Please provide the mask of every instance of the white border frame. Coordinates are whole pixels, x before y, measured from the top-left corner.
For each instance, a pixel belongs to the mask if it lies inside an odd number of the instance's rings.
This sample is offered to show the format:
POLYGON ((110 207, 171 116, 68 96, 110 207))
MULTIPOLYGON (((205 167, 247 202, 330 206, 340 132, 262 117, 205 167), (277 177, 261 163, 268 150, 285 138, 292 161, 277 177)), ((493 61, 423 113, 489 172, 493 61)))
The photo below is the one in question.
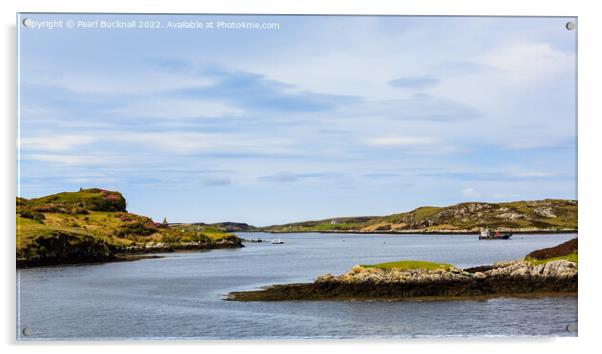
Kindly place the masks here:
POLYGON ((195 0, 144 1, 140 0, 93 0, 81 1, 5 0, 0 4, 3 29, 2 64, 4 83, 1 88, 2 106, 4 110, 3 135, 2 213, 4 232, 2 237, 3 265, 2 300, 4 319, 1 323, 4 345, 8 345, 11 352, 38 350, 40 345, 48 345, 43 351, 51 353, 80 353, 82 349, 92 352, 104 352, 108 349, 126 352, 142 345, 147 353, 162 353, 171 346, 184 353, 202 350, 244 351, 251 353, 304 353, 309 350, 343 350, 352 353, 377 350, 384 353, 403 351, 422 352, 446 351, 444 353, 507 353, 511 351, 544 351, 550 353, 563 353, 594 349, 598 341, 598 319, 601 315, 597 297, 601 288, 595 262, 602 238, 596 224, 601 193, 598 184, 602 179, 598 152, 602 150, 598 117, 602 117, 600 106, 600 68, 593 63, 601 63, 600 40, 596 35, 602 33, 602 12, 596 11, 595 2, 559 1, 555 0, 526 2, 517 0, 495 1, 461 0, 398 1, 374 0, 312 0, 300 1, 266 0, 262 1, 228 0, 215 1, 195 0), (93 342, 50 343, 38 342, 16 343, 14 338, 15 328, 15 305, 14 238, 15 222, 13 217, 16 182, 15 150, 16 128, 16 35, 15 24, 16 12, 119 12, 182 13, 311 14, 425 15, 542 16, 577 16, 579 35, 579 69, 578 90, 579 124, 578 131, 579 143, 578 162, 581 245, 580 250, 581 266, 579 297, 579 338, 428 339, 388 340, 383 341, 360 340, 250 341, 207 341, 93 342))

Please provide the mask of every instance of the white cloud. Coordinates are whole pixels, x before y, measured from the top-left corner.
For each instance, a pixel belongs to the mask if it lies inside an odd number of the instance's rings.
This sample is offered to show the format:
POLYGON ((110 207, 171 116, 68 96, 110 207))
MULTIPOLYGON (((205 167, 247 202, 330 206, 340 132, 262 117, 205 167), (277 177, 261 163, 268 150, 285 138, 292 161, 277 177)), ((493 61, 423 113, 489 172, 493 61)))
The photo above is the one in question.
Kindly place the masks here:
POLYGON ((110 113, 125 117, 135 117, 167 119, 229 116, 238 116, 242 114, 242 110, 228 106, 224 103, 216 101, 205 101, 197 99, 193 100, 179 99, 151 98, 145 101, 138 101, 131 103, 126 106, 114 109, 110 113))
POLYGON ((435 139, 428 137, 420 137, 398 136, 382 136, 380 137, 376 137, 365 139, 364 142, 369 145, 378 146, 418 146, 431 145, 437 142, 435 139))
POLYGON ((575 57, 573 53, 564 52, 554 49, 549 43, 527 42, 523 42, 497 48, 485 54, 476 60, 485 65, 502 71, 505 76, 514 82, 529 83, 535 80, 548 79, 562 73, 574 72, 574 61, 575 57))
POLYGON ((22 72, 21 81, 31 85, 37 85, 57 87, 78 93, 99 95, 148 94, 177 89, 184 87, 208 87, 215 82, 210 78, 181 74, 175 74, 149 70, 143 66, 139 69, 129 66, 127 71, 116 71, 108 72, 96 71, 87 69, 83 72, 76 68, 70 68, 66 71, 58 72, 53 68, 39 68, 35 70, 22 72))
POLYGON ((475 189, 471 187, 466 187, 468 188, 464 188, 461 190, 462 196, 470 198, 477 198, 482 196, 482 194, 480 193, 475 189))
MULTIPOLYGON (((565 53, 555 48, 569 48, 573 40, 561 39, 558 34, 540 35, 548 26, 525 18, 517 28, 503 24, 507 19, 338 18, 327 19, 306 17, 273 35, 249 38, 248 43, 222 42, 218 52, 203 51, 204 36, 195 47, 162 41, 161 52, 165 56, 189 54, 192 60, 189 74, 145 69, 136 60, 145 42, 116 41, 123 46, 124 61, 94 62, 102 71, 89 71, 90 63, 73 69, 69 57, 41 58, 39 73, 26 73, 21 77, 26 89, 36 85, 57 86, 58 90, 23 90, 27 97, 23 112, 25 176, 43 177, 51 169, 64 178, 46 182, 59 184, 88 170, 103 171, 118 180, 158 178, 166 185, 177 186, 187 181, 196 187, 210 185, 262 185, 256 190, 249 188, 249 199, 262 198, 269 184, 259 182, 257 177, 272 174, 275 181, 302 180, 305 171, 325 171, 350 175, 346 183, 360 194, 392 209, 403 208, 405 203, 432 203, 446 198, 501 199, 520 192, 522 196, 563 196, 573 185, 544 171, 573 172, 571 160, 555 150, 534 154, 505 151, 499 148, 526 149, 570 142, 574 118, 570 110, 570 87, 574 58, 570 50, 565 53), (360 100, 332 100, 333 110, 272 113, 258 112, 250 100, 270 101, 259 92, 233 90, 245 82, 227 81, 234 93, 199 90, 199 100, 180 94, 196 87, 208 87, 212 81, 196 75, 215 62, 229 71, 261 75, 278 82, 273 89, 319 96, 319 93, 360 96, 360 100), (386 171, 401 177, 378 180, 391 187, 381 190, 364 179, 353 179, 360 165, 362 173, 386 171), (391 86, 389 81, 404 77, 430 77, 438 84, 399 88, 391 86), (507 172, 499 176, 444 175, 456 169, 490 169, 507 172), (398 190, 401 183, 416 182, 415 200, 398 190), (442 174, 434 178, 416 171, 436 167, 442 174), (517 169, 503 168, 509 155, 516 156, 517 169), (215 173, 192 173, 199 168, 216 169, 215 173), (211 116, 220 119, 176 119, 211 116), (465 66, 460 70, 450 68, 453 63, 465 66), (64 73, 55 75, 36 75, 55 71, 64 73), (521 124, 538 128, 516 128, 521 124), (409 172, 395 170, 404 166, 409 172)), ((329 187, 323 197, 341 207, 354 204, 332 192, 329 187)), ((320 199, 299 189, 289 188, 292 192, 304 193, 309 205, 320 199)), ((225 202, 219 212, 227 214, 233 209, 225 202)), ((38 67, 32 55, 26 67, 38 67)), ((371 205, 362 199, 360 211, 371 205)), ((91 47, 87 50, 101 52, 103 48, 91 47)), ((291 193, 282 196, 293 201, 291 193)))
POLYGON ((514 193, 493 192, 489 193, 482 192, 472 187, 466 187, 461 190, 462 197, 473 199, 477 198, 494 199, 503 199, 516 198, 520 197, 520 194, 514 193))
POLYGON ((360 140, 364 145, 376 148, 397 148, 405 155, 446 155, 462 153, 466 150, 461 147, 445 143, 438 139, 432 137, 393 135, 387 135, 383 136, 379 136, 363 139, 360 140))
POLYGON ((41 153, 39 154, 32 154, 22 155, 22 159, 27 160, 32 160, 52 163, 56 163, 64 165, 81 166, 91 166, 110 165, 127 164, 131 163, 131 158, 120 155, 102 155, 94 154, 96 155, 76 154, 47 154, 41 153))
POLYGON ((20 139, 20 148, 24 150, 53 151, 67 151, 79 146, 89 144, 94 142, 98 139, 92 136, 82 135, 51 135, 47 136, 26 137, 20 139))
POLYGON ((490 194, 492 195, 490 196, 495 199, 515 199, 520 197, 520 194, 514 193, 503 193, 498 192, 490 194))
POLYGON ((562 136, 562 132, 551 130, 537 135, 519 131, 508 139, 500 141, 500 145, 505 148, 515 150, 522 150, 546 148, 566 145, 570 140, 571 136, 562 136))
MULTIPOLYGON (((181 154, 205 153, 210 154, 251 154, 282 155, 303 153, 302 149, 296 146, 294 140, 290 138, 268 137, 248 134, 226 133, 212 133, 173 131, 167 132, 145 132, 125 133, 117 131, 104 130, 100 132, 87 132, 80 135, 48 135, 21 138, 21 150, 28 153, 22 157, 45 161, 52 161, 70 164, 76 164, 80 162, 87 165, 105 158, 112 160, 117 156, 117 161, 123 160, 122 156, 107 155, 102 151, 109 151, 117 143, 129 144, 144 147, 150 151, 181 154), (87 144, 98 143, 100 147, 89 156, 81 154, 82 148, 87 144), (69 152, 77 149, 80 154, 53 154, 53 152, 69 152)), ((144 155, 144 150, 132 149, 128 156, 144 155)))
POLYGON ((279 155, 301 152, 293 147, 293 141, 289 138, 268 138, 261 136, 256 136, 240 134, 187 132, 142 132, 134 134, 108 134, 113 141, 143 145, 152 150, 157 150, 165 152, 186 154, 199 153, 219 154, 222 153, 236 153, 240 154, 251 153, 261 153, 279 155))
POLYGON ((556 177, 561 175, 558 173, 553 172, 537 171, 528 171, 530 172, 525 172, 509 173, 508 175, 509 177, 522 178, 537 178, 556 177))
MULTIPOLYGON (((343 20, 308 28, 305 36, 316 39, 315 47, 307 48, 302 44, 291 43, 286 51, 270 52, 271 61, 259 60, 231 63, 251 72, 258 72, 270 78, 291 84, 303 89, 338 95, 356 95, 362 97, 361 103, 341 105, 334 114, 342 120, 353 117, 369 120, 376 118, 394 119, 399 127, 407 127, 410 120, 436 126, 438 121, 456 121, 452 124, 433 130, 428 133, 459 145, 485 145, 518 149, 527 149, 556 146, 567 143, 574 134, 574 111, 570 108, 574 91, 570 86, 575 73, 575 52, 558 49, 558 34, 552 30, 557 23, 551 20, 547 25, 520 20, 520 26, 511 29, 503 20, 483 19, 448 19, 442 19, 409 31, 383 31, 384 25, 369 21, 358 23, 355 29, 341 33, 340 29, 349 24, 343 20), (438 84, 427 87, 400 90, 389 85, 390 80, 405 76, 428 76, 437 80, 438 84), (525 129, 519 129, 515 126, 527 120, 545 127, 534 134, 525 129), (415 99, 414 93, 427 93, 429 99, 415 99), (327 54, 313 55, 326 45, 330 49, 327 54), (464 66, 463 71, 454 70, 451 63, 464 66), (331 27, 338 27, 339 31, 328 31, 331 27), (363 45, 352 45, 360 40, 363 45)), ((563 45, 570 43, 571 39, 562 39, 563 45)))

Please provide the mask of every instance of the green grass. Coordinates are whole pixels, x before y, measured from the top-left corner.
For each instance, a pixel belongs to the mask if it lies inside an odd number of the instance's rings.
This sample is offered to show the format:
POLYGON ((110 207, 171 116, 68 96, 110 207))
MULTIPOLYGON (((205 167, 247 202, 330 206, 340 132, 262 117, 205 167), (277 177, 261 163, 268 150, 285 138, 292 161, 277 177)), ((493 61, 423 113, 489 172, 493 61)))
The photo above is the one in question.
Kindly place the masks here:
POLYGON ((17 198, 17 207, 30 208, 37 211, 46 212, 60 212, 74 214, 83 209, 101 211, 125 211, 126 207, 126 202, 123 196, 118 192, 99 189, 95 188, 83 189, 77 192, 63 192, 38 198, 29 199, 17 198))
POLYGON ((573 252, 573 253, 563 256, 556 257, 540 260, 532 258, 527 258, 526 260, 530 262, 531 264, 536 265, 545 264, 551 261, 560 260, 565 260, 573 262, 578 263, 578 254, 577 252, 573 252))
POLYGON ((344 230, 352 230, 358 228, 358 224, 348 223, 338 223, 334 224, 328 223, 321 223, 312 228, 319 231, 344 230))
POLYGON ((408 260, 403 261, 389 262, 370 265, 360 265, 363 267, 371 267, 383 269, 403 269, 407 270, 412 269, 424 269, 428 270, 443 269, 447 270, 455 267, 451 264, 443 263, 437 263, 424 261, 408 260))
POLYGON ((409 212, 380 217, 369 217, 339 218, 280 225, 274 225, 264 229, 269 231, 290 232, 362 231, 366 232, 396 230, 394 231, 411 230, 436 231, 441 230, 466 230, 477 231, 486 227, 492 229, 577 230, 577 214, 578 206, 576 201, 547 199, 535 201, 520 201, 504 203, 463 203, 446 207, 437 207, 429 206, 421 207, 409 212), (542 207, 550 209, 557 217, 546 217, 535 212, 542 207), (479 204, 477 209, 470 211, 474 204, 479 204), (330 220, 336 220, 337 224, 330 224, 330 220), (514 215, 508 218, 505 214, 514 215))
POLYGON ((103 227, 98 224, 94 224, 83 222, 82 217, 60 214, 54 214, 46 213, 47 219, 43 224, 35 221, 17 216, 16 220, 17 230, 17 250, 21 250, 33 244, 36 237, 48 237, 57 232, 67 233, 73 235, 90 236, 115 245, 126 245, 131 243, 131 241, 115 237, 111 237, 112 233, 116 229, 111 226, 107 227, 103 227), (77 224, 79 226, 72 226, 77 224))
POLYGON ((213 226, 199 226, 185 225, 166 227, 154 224, 152 219, 124 211, 114 210, 120 208, 120 203, 125 207, 125 199, 121 203, 119 192, 106 192, 95 189, 87 189, 79 192, 67 192, 29 200, 17 197, 16 224, 16 249, 18 258, 31 259, 44 252, 40 247, 61 235, 67 237, 72 245, 76 244, 89 245, 91 241, 100 244, 105 244, 116 249, 127 246, 144 245, 151 241, 177 245, 181 243, 194 241, 209 245, 224 240, 236 242, 240 240, 235 235, 213 226), (59 208, 47 208, 48 205, 59 205, 59 208), (105 200, 107 195, 119 196, 110 198, 105 200), (35 214, 42 218, 31 218, 35 214), (97 210, 105 207, 109 210, 97 210))
POLYGON ((214 226, 209 226, 191 225, 187 224, 185 225, 175 225, 166 229, 161 229, 162 238, 161 240, 169 243, 188 242, 194 242, 210 240, 214 242, 233 237, 234 235, 226 232, 214 226))
POLYGON ((402 222, 402 219, 407 218, 411 220, 421 220, 430 217, 434 215, 443 209, 439 207, 425 206, 424 207, 420 207, 412 211, 404 213, 400 213, 386 216, 382 217, 377 217, 371 220, 366 224, 370 225, 377 224, 385 222, 386 223, 392 223, 394 224, 402 222))

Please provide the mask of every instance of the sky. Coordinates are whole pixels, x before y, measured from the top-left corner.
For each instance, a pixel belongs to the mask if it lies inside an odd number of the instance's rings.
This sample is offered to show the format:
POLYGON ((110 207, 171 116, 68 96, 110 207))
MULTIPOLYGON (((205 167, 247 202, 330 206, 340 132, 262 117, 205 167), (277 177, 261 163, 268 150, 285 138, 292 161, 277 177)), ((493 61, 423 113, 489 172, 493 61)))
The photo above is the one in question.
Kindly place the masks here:
POLYGON ((19 195, 29 198, 90 187, 121 191, 128 201, 128 211, 172 222, 245 222, 259 226, 332 217, 393 214, 428 205, 444 206, 467 201, 494 202, 554 198, 577 199, 576 168, 576 32, 565 29, 567 18, 292 16, 138 15, 24 14, 37 25, 51 20, 74 21, 74 28, 19 28, 19 195), (269 23, 271 28, 167 28, 182 21, 269 23), (161 28, 80 28, 77 21, 159 21, 161 28))

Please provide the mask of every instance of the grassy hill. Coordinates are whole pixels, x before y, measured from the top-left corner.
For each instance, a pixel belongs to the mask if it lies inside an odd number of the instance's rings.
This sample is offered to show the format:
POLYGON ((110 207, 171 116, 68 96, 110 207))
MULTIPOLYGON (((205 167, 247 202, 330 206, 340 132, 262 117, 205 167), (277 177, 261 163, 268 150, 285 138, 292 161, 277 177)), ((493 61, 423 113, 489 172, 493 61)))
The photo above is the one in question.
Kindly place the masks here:
POLYGON ((257 227, 245 223, 229 222, 222 222, 218 223, 214 223, 210 224, 202 223, 194 223, 190 225, 208 227, 214 227, 223 230, 227 232, 251 232, 258 231, 257 227))
POLYGON ((477 232, 484 228, 497 229, 501 231, 528 232, 543 232, 576 231, 578 226, 577 218, 578 202, 573 200, 565 200, 545 199, 547 200, 523 201, 499 203, 468 202, 445 207, 438 207, 426 206, 408 212, 378 217, 345 217, 270 226, 261 229, 270 232, 387 232, 408 233, 412 232, 429 233, 477 232))
POLYGON ((147 217, 126 212, 126 199, 118 192, 93 188, 82 189, 78 192, 66 192, 33 199, 17 198, 16 205, 16 251, 18 264, 23 265, 90 262, 115 259, 120 253, 135 253, 167 251, 177 249, 203 249, 219 247, 241 247, 241 240, 217 227, 187 224, 171 225, 160 224, 147 217))

